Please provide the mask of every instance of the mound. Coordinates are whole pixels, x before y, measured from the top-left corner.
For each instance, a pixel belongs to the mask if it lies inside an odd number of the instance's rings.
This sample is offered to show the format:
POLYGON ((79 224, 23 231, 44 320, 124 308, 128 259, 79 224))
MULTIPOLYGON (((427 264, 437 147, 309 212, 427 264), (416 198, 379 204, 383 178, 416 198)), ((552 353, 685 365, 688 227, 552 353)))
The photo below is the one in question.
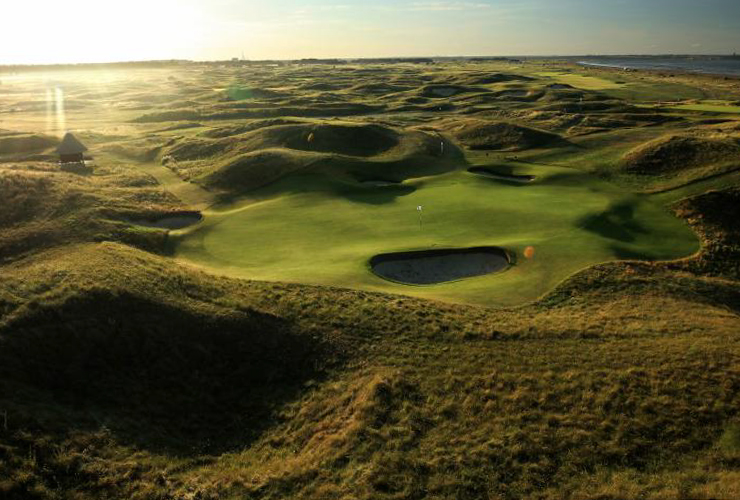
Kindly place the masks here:
MULTIPOLYGON (((269 122, 259 122, 243 126, 247 128, 257 128, 245 134, 234 136, 230 135, 217 141, 198 139, 185 141, 170 149, 169 154, 177 160, 192 160, 214 156, 232 151, 241 153, 273 148, 284 148, 302 151, 309 151, 365 157, 380 154, 399 144, 399 134, 392 129, 376 125, 360 124, 315 124, 295 122, 289 125, 269 126, 269 122)), ((236 129, 228 129, 226 133, 236 129)))
POLYGON ((191 109, 180 109, 176 110, 149 113, 138 117, 132 120, 135 123, 154 123, 172 121, 195 121, 206 118, 200 113, 191 109))
MULTIPOLYGON (((270 423, 270 413, 283 401, 298 392, 303 381, 315 374, 322 341, 313 336, 297 334, 288 322, 245 305, 237 310, 222 310, 186 297, 178 279, 197 287, 197 278, 180 273, 167 263, 115 245, 75 247, 92 263, 55 261, 65 268, 71 287, 55 290, 57 298, 37 308, 19 308, 10 320, 0 325, 2 381, 14 384, 15 390, 52 403, 57 412, 75 412, 84 409, 102 416, 113 434, 145 447, 164 447, 186 453, 221 450, 245 444, 270 423), (92 271, 101 279, 108 279, 110 290, 87 285, 73 277, 92 271), (156 292, 141 286, 144 280, 149 281, 156 292), (127 274, 126 264, 134 265, 127 274), (107 261, 108 269, 98 267, 107 261)), ((11 286, 21 270, 38 279, 35 266, 10 273, 11 286)))
POLYGON ((142 162, 149 162, 155 159, 163 147, 163 141, 156 136, 151 138, 134 140, 125 142, 111 143, 102 146, 97 150, 117 156, 142 162))
POLYGON ((553 84, 549 84, 546 88, 557 90, 574 89, 576 88, 568 84, 556 83, 553 84))
POLYGON ((740 210, 740 188, 732 187, 716 191, 712 190, 699 195, 681 200, 674 207, 680 217, 687 220, 703 240, 702 251, 698 257, 690 261, 676 263, 674 267, 683 268, 687 267, 695 272, 717 276, 722 276, 736 280, 740 277, 740 210))
POLYGON ((184 228, 200 222, 203 218, 202 213, 195 211, 177 211, 156 216, 152 215, 146 218, 136 219, 129 220, 134 224, 147 227, 157 228, 171 230, 175 230, 184 228))
POLYGON ((736 160, 740 154, 740 141, 735 138, 724 136, 709 136, 669 135, 644 144, 628 152, 623 159, 623 165, 625 170, 632 173, 649 174, 664 174, 736 160))
POLYGON ((463 86, 455 85, 428 85, 423 88, 422 92, 422 96, 427 97, 438 98, 449 97, 470 91, 472 90, 463 86))
POLYGON ((58 165, 33 162, 33 165, 3 165, 0 169, 0 197, 3 201, 3 207, 0 211, 0 261, 14 259, 21 255, 46 248, 80 241, 117 240, 151 250, 161 251, 163 247, 163 235, 150 231, 140 231, 117 221, 146 216, 150 213, 169 212, 178 208, 176 200, 157 186, 151 178, 123 167, 100 167, 94 176, 73 175, 60 170, 58 165))
POLYGON ((373 124, 351 125, 319 124, 321 125, 293 125, 263 129, 260 135, 267 147, 285 147, 291 149, 307 151, 314 151, 364 157, 372 156, 385 152, 398 144, 399 140, 398 133, 388 128, 373 124))
POLYGON ((451 129, 451 133, 464 145, 473 150, 502 150, 515 151, 547 146, 556 144, 564 141, 559 135, 539 130, 504 122, 486 122, 477 120, 464 123, 451 129))
POLYGON ((366 84, 359 84, 351 88, 352 91, 363 94, 380 95, 406 91, 413 89, 415 87, 404 85, 393 84, 385 83, 370 83, 366 84))
POLYGON ((323 103, 300 106, 278 106, 265 103, 259 106, 240 106, 245 109, 230 109, 233 107, 215 106, 203 107, 198 110, 188 109, 180 109, 169 111, 147 113, 132 120, 133 123, 154 123, 170 121, 194 121, 250 119, 277 117, 335 117, 360 115, 380 112, 384 110, 385 106, 348 102, 338 102, 334 103, 323 103))
POLYGON ((309 166, 315 159, 282 149, 268 149, 251 152, 229 159, 225 164, 221 165, 197 180, 206 186, 231 191, 243 192, 263 186, 275 181, 285 175, 309 166))
POLYGON ((7 227, 39 217, 44 209, 45 202, 49 197, 50 192, 53 188, 51 179, 42 175, 32 175, 10 171, 0 171, 0 196, 3 201, 4 208, 0 213, 0 227, 7 227))
MULTIPOLYGON (((564 113, 582 113, 591 112, 614 113, 640 113, 649 111, 616 101, 600 101, 598 102, 590 101, 584 102, 558 102, 541 106, 538 109, 542 111, 552 111, 564 113)), ((562 100, 562 96, 558 96, 557 101, 562 100)))
POLYGON ((494 73, 494 74, 473 78, 468 81, 469 84, 474 85, 490 84, 507 82, 518 81, 533 81, 533 78, 521 75, 501 73, 494 73))
POLYGON ((211 138, 222 138, 247 133, 262 128, 281 125, 297 124, 304 123, 297 120, 277 118, 275 119, 258 120, 250 123, 215 128, 202 132, 200 136, 211 138))
POLYGON ((59 141, 53 137, 37 134, 13 134, 11 135, 0 136, 0 155, 5 154, 31 153, 45 150, 54 146, 58 145, 59 141))
POLYGON ((178 143, 168 149, 166 154, 162 160, 165 165, 170 158, 176 161, 190 161, 213 158, 226 153, 237 146, 236 141, 228 139, 216 140, 207 140, 196 138, 191 138, 178 143))
POLYGON ((312 83, 300 86, 301 90, 328 91, 334 91, 343 89, 344 85, 325 83, 327 82, 315 82, 317 83, 312 83))
POLYGON ((245 87, 232 87, 227 92, 227 98, 234 101, 252 99, 267 99, 284 98, 286 94, 265 89, 245 87))
MULTIPOLYGON (((325 166, 336 174, 389 175, 400 179, 441 170, 429 158, 440 156, 440 138, 421 131, 406 131, 402 133, 391 128, 375 124, 321 123, 295 123, 297 124, 264 127, 244 134, 217 139, 189 138, 170 148, 163 159, 164 163, 184 179, 191 180, 222 190, 241 192, 268 184, 287 174, 312 165, 325 166)), ((445 152, 446 156, 458 155, 459 151, 451 145, 445 152)))

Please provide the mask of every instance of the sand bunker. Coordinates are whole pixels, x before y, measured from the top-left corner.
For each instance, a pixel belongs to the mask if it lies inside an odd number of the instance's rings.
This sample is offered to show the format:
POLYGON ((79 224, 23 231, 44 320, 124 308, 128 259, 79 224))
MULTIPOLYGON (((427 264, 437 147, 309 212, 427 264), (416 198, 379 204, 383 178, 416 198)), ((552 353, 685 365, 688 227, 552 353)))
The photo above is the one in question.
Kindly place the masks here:
POLYGON ((200 222, 203 218, 201 212, 176 212, 161 217, 150 219, 134 219, 129 222, 134 224, 147 227, 175 230, 184 228, 200 222))
POLYGON ((423 285, 440 283, 489 274, 502 271, 510 265, 510 259, 505 250, 497 247, 475 247, 462 249, 445 249, 391 253, 376 255, 370 259, 370 266, 375 274, 387 280, 407 284, 423 285))
POLYGON ((474 174, 501 180, 510 181, 520 183, 528 183, 535 180, 537 176, 531 175, 523 175, 507 174, 493 171, 483 167, 471 167, 467 171, 474 174))

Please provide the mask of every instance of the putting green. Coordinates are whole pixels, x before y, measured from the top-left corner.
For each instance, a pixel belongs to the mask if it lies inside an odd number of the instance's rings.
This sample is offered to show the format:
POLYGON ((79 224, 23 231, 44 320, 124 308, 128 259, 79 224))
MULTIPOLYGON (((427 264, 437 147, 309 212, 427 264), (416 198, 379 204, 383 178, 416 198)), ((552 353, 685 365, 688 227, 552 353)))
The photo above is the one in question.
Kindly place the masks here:
POLYGON ((570 85, 574 87, 586 90, 596 90, 617 89, 625 86, 625 84, 603 78, 578 74, 567 72, 542 72, 534 73, 538 76, 552 78, 555 83, 561 83, 570 85))
POLYGON ((295 175, 253 193, 253 197, 205 213, 204 223, 172 234, 175 257, 222 274, 247 278, 331 285, 397 293, 457 302, 491 305, 514 305, 538 298, 572 273, 592 264, 619 259, 670 259, 690 255, 699 248, 698 240, 685 223, 645 196, 626 195, 614 186, 583 173, 561 168, 531 168, 525 173, 537 175, 537 181, 524 185, 484 177, 459 170, 443 175, 413 180, 398 186, 371 187, 339 181, 317 174, 295 175), (387 282, 371 272, 368 261, 375 254, 434 248, 485 246, 500 246, 516 254, 516 262, 505 272, 434 285, 413 286, 387 282), (528 259, 522 254, 527 246, 534 247, 534 255, 528 259), (423 206, 421 227, 417 208, 423 206))
POLYGON ((716 113, 729 113, 740 114, 740 106, 725 104, 686 104, 684 105, 671 106, 670 109, 716 113))

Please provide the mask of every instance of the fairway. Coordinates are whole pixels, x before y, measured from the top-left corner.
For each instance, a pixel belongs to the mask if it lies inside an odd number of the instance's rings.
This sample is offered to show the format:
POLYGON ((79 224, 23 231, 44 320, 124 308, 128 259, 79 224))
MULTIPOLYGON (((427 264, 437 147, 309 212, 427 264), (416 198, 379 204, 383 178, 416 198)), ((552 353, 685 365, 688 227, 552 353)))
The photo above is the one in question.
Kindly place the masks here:
POLYGON ((690 111, 706 112, 711 113, 729 113, 740 114, 740 106, 735 105, 723 104, 699 103, 701 104, 687 104, 675 106, 672 106, 671 109, 690 111))
POLYGON ((483 177, 460 170, 443 175, 412 180, 398 186, 361 186, 330 179, 320 174, 294 175, 253 193, 253 197, 206 212, 203 223, 172 235, 176 257, 222 274, 253 279, 309 283, 390 292, 463 303, 511 306, 536 299, 573 273, 592 264, 619 259, 670 259, 687 256, 698 250, 698 242, 685 223, 645 197, 625 194, 615 187, 586 174, 566 169, 550 167, 531 169, 538 181, 525 185, 483 177), (376 254, 414 250, 474 247, 489 245, 501 247, 514 254, 513 266, 501 273, 433 285, 415 286, 392 283, 372 274, 368 261, 376 254), (535 247, 534 255, 528 259, 522 253, 527 246, 535 247), (416 207, 423 206, 421 225, 416 207))
POLYGON ((537 76, 549 78, 556 82, 587 90, 601 90, 622 88, 624 84, 619 83, 603 78, 565 72, 540 72, 536 73, 537 76))

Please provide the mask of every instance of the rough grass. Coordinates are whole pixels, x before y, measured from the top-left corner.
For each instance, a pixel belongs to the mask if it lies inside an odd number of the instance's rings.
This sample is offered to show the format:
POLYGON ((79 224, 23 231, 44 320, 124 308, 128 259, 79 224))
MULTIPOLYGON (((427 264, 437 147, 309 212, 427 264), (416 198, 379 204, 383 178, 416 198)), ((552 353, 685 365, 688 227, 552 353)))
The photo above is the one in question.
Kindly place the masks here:
POLYGON ((719 162, 735 161, 740 152, 740 140, 730 136, 711 136, 671 135, 654 140, 631 151, 624 156, 625 169, 630 172, 650 175, 672 173, 685 169, 710 166, 719 162))
MULTIPOLYGON (((644 190, 651 175, 621 176, 625 152, 666 135, 684 135, 695 112, 671 111, 684 121, 639 120, 631 103, 684 97, 738 100, 732 81, 677 75, 669 84, 649 73, 618 74, 625 84, 602 90, 545 89, 554 80, 535 74, 551 67, 560 77, 564 64, 443 63, 432 65, 294 65, 285 67, 186 65, 170 70, 65 74, 69 124, 97 131, 85 137, 99 166, 90 177, 77 176, 38 161, 43 152, 18 153, 18 162, 0 167, 0 213, 0 499, 290 498, 705 499, 738 497, 740 490, 738 332, 740 325, 738 194, 732 174, 648 199, 670 221, 658 203, 690 192, 699 194, 672 206, 702 240, 699 253, 673 262, 611 262, 580 269, 537 302, 514 308, 490 309, 357 290, 218 278, 140 248, 162 249, 164 232, 134 228, 120 217, 150 216, 182 206, 141 172, 151 172, 171 191, 183 195, 182 184, 167 169, 146 162, 148 145, 219 141, 270 127, 305 123, 296 116, 370 114, 356 120, 400 131, 399 145, 373 156, 350 156, 283 147, 242 151, 234 140, 235 158, 270 151, 338 160, 317 166, 324 188, 356 208, 369 206, 359 179, 397 180, 441 174, 460 166, 492 164, 515 172, 552 174, 554 210, 575 209, 581 199, 563 194, 566 187, 583 186, 575 168, 621 183, 614 191, 644 190), (438 156, 439 136, 409 132, 420 127, 432 130, 443 119, 470 119, 565 133, 584 122, 565 148, 556 144, 517 152, 518 161, 486 151, 459 151, 448 137, 443 158, 438 156), (491 85, 445 99, 419 96, 425 85, 491 85), (275 89, 275 93, 226 101, 229 89, 275 89), (172 126, 187 116, 206 117, 198 129, 172 126), (502 74, 519 76, 514 83, 473 81, 502 74)), ((3 115, 17 130, 45 130, 44 80, 20 75, 3 83, 2 108, 27 110, 3 115)), ((595 234, 642 238, 643 213, 614 202, 580 220, 595 234)), ((383 201, 388 208, 457 176, 420 178, 383 201)), ((191 161, 226 165, 231 151, 215 150, 191 161)), ((574 74, 614 81, 615 72, 567 67, 574 74)), ((286 171, 289 190, 274 191, 277 200, 307 187, 286 171)), ((467 190, 460 207, 483 203, 467 190)), ((334 231, 364 230, 355 219, 334 231)), ((459 229, 483 222, 460 218, 459 229)), ((271 160, 254 169, 268 176, 271 160)), ((512 226, 506 218, 490 231, 512 226)), ((504 186, 492 191, 504 202, 504 186)))
MULTIPOLYGON (((528 309, 492 311, 373 294, 291 285, 249 283, 208 277, 122 246, 106 244, 55 251, 7 268, 4 289, 17 301, 0 334, 4 341, 3 387, 25 396, 9 405, 9 430, 4 432, 4 492, 7 497, 42 498, 74 488, 78 495, 139 498, 196 492, 204 499, 235 495, 263 498, 324 498, 328 495, 379 498, 414 495, 472 498, 479 496, 561 498, 574 494, 593 499, 592 490, 628 498, 679 498, 672 488, 695 493, 704 488, 731 488, 732 480, 718 472, 727 471, 740 386, 735 336, 740 290, 734 282, 721 282, 656 265, 608 265, 581 273, 542 302, 528 309), (309 345, 324 346, 333 364, 312 365, 312 382, 295 387, 296 377, 257 379, 281 366, 298 367, 279 341, 265 339, 290 332, 311 332, 309 345), (238 419, 240 432, 219 433, 233 426, 241 407, 230 403, 233 396, 246 405, 273 403, 251 414, 258 423, 238 419), (675 456, 698 456, 706 466, 703 478, 677 467, 675 456), (646 478, 624 490, 624 475, 646 478), (241 361, 234 368, 254 375, 233 377, 232 356, 241 361), (92 386, 84 378, 91 370, 100 372, 92 386), (104 430, 90 417, 105 415, 104 430), (274 365, 264 348, 280 353, 274 365), (96 342, 82 332, 100 331, 96 342), (274 334, 267 334, 279 319, 283 323, 274 334), (225 445, 232 452, 212 454, 225 445), (223 371, 232 382, 223 388, 223 371), (173 453, 173 443, 188 451, 173 453), (243 357, 265 364, 241 363, 243 357), (35 307, 25 300, 40 296, 35 307), (147 379, 147 392, 136 390, 147 379)), ((714 197, 703 201, 717 213, 734 200, 714 197)), ((715 227, 691 218, 711 236, 715 227)), ((737 237, 737 226, 725 227, 737 237)))
POLYGON ((165 235, 161 232, 140 230, 120 221, 125 219, 162 213, 180 207, 179 202, 156 186, 150 178, 114 168, 99 169, 92 177, 62 171, 56 164, 5 164, 0 167, 0 197, 7 202, 6 208, 0 211, 0 227, 3 233, 0 239, 0 260, 16 259, 20 256, 45 248, 77 242, 112 239, 126 242, 152 250, 163 249, 165 235))
POLYGON ((170 147, 166 152, 163 163, 185 179, 197 182, 207 187, 239 195, 274 182, 290 174, 310 167, 314 170, 329 170, 340 176, 363 171, 367 177, 374 170, 400 168, 392 174, 394 178, 402 178, 418 171, 433 173, 441 170, 439 156, 453 157, 459 152, 450 144, 445 155, 441 152, 439 139, 428 133, 415 130, 399 131, 389 127, 371 124, 344 124, 320 122, 274 125, 270 122, 262 124, 258 123, 248 125, 249 132, 215 139, 203 138, 188 138, 170 147))
POLYGON ((0 157, 14 158, 21 154, 38 153, 46 151, 59 144, 59 139, 40 134, 4 133, 0 132, 0 157))
POLYGON ((538 147, 549 146, 563 141, 558 135, 543 131, 504 122, 494 123, 472 120, 457 124, 453 124, 447 129, 462 144, 471 149, 514 151, 519 151, 538 147))

